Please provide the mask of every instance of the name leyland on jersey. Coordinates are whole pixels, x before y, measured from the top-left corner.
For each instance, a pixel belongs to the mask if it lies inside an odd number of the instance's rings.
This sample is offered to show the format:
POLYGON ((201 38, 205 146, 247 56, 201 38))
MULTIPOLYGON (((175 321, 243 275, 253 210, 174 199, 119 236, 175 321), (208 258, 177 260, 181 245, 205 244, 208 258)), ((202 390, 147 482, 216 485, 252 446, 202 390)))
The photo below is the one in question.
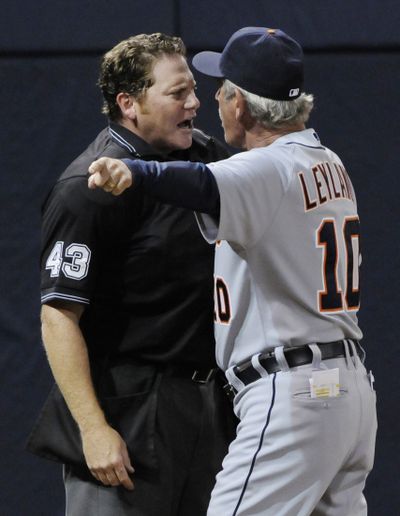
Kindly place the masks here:
POLYGON ((301 171, 297 174, 300 182, 303 194, 305 212, 319 207, 327 202, 342 199, 346 199, 355 202, 355 197, 353 188, 349 177, 343 165, 338 162, 328 163, 330 162, 323 162, 315 164, 311 169, 311 174, 308 175, 301 171), (310 185, 310 177, 312 181, 310 185))

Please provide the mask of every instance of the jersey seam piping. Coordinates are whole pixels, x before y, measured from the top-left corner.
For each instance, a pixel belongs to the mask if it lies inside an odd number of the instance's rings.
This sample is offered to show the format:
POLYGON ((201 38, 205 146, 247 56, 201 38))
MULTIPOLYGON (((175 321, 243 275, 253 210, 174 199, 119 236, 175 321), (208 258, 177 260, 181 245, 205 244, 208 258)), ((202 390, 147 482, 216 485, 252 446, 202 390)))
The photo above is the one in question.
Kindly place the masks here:
POLYGON ((278 373, 273 373, 272 386, 272 396, 270 404, 268 411, 266 422, 262 430, 261 435, 259 441, 258 447, 254 455, 251 463, 250 468, 241 492, 239 499, 232 515, 232 516, 236 516, 239 508, 241 504, 251 476, 254 469, 256 460, 259 452, 261 449, 264 438, 265 433, 269 425, 272 411, 275 402, 276 388, 276 374, 278 373))

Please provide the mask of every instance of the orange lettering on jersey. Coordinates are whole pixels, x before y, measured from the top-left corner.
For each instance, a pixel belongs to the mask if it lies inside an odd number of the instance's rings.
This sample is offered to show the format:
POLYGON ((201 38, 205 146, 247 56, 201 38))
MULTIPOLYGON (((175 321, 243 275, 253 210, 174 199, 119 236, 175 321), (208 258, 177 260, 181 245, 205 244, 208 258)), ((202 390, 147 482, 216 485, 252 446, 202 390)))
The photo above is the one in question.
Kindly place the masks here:
POLYGON ((215 279, 215 302, 214 321, 223 324, 230 324, 232 314, 230 298, 229 291, 228 287, 223 278, 216 276, 215 279))
POLYGON ((304 177, 303 172, 299 172, 298 175, 302 189, 305 210, 306 212, 313 209, 317 206, 317 204, 316 200, 310 200, 310 196, 308 192, 304 177))
POLYGON ((327 201, 327 197, 322 194, 322 184, 318 177, 318 173, 320 172, 320 166, 318 165, 314 167, 313 166, 312 170, 318 196, 319 202, 320 205, 326 202, 327 201))
POLYGON ((331 167, 328 165, 329 174, 331 179, 332 186, 334 194, 334 196, 336 199, 340 198, 340 193, 336 188, 335 181, 333 176, 331 167))
POLYGON ((346 197, 350 200, 354 202, 353 188, 352 187, 351 182, 346 170, 345 169, 342 165, 338 165, 340 172, 346 187, 346 197))
POLYGON ((341 195, 342 198, 348 198, 348 195, 345 183, 342 176, 340 168, 338 164, 334 163, 339 183, 340 183, 341 195))
POLYGON ((329 181, 328 175, 329 163, 319 163, 317 166, 320 171, 325 182, 328 194, 330 200, 332 200, 332 195, 330 186, 329 181))
POLYGON ((310 169, 311 175, 301 171, 298 174, 303 196, 305 212, 312 210, 321 206, 328 202, 343 199, 347 199, 354 202, 354 198, 352 186, 346 170, 341 164, 337 163, 322 162, 316 164, 310 169), (314 199, 311 194, 310 189, 314 191, 314 199), (315 190, 311 187, 313 182, 315 190))

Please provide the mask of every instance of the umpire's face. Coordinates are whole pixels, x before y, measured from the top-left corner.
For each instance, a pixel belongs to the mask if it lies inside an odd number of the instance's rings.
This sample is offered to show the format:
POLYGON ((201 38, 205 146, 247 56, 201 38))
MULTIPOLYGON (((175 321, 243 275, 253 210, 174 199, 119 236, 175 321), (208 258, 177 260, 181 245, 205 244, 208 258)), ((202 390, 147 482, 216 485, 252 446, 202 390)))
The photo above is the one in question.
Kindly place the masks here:
POLYGON ((136 113, 136 132, 148 143, 158 150, 164 152, 180 149, 185 149, 191 146, 192 140, 193 121, 200 103, 195 94, 195 81, 184 57, 176 53, 176 55, 165 55, 156 61, 153 70, 154 83, 146 92, 137 104, 136 113))

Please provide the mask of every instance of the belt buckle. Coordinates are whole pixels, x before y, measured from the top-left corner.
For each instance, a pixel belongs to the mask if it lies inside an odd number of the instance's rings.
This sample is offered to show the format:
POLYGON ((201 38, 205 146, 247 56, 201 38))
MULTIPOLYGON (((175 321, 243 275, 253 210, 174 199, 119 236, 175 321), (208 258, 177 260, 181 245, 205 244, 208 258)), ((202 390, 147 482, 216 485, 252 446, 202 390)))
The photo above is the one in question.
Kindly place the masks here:
POLYGON ((214 369, 210 369, 207 374, 205 378, 201 377, 201 373, 199 370, 195 370, 191 378, 193 382, 204 384, 208 383, 214 376, 216 370, 214 369))
POLYGON ((222 386, 223 390, 227 396, 230 401, 233 401, 234 398, 237 393, 237 391, 234 386, 228 383, 222 386))

